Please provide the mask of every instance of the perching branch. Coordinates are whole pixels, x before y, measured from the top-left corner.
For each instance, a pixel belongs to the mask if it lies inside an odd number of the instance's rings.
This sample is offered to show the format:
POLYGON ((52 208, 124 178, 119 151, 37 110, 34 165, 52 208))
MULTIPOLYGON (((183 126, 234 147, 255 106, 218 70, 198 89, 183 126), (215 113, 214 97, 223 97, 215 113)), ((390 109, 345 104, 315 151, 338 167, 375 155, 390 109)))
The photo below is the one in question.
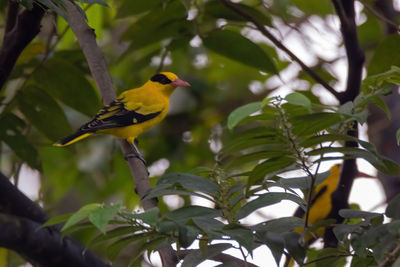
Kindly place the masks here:
POLYGON ((0 199, 0 247, 4 247, 15 251, 32 263, 37 263, 37 266, 81 266, 90 267, 95 266, 106 267, 107 265, 93 253, 82 245, 67 236, 62 238, 60 232, 54 227, 39 228, 48 218, 42 208, 37 204, 33 202, 14 186, 7 177, 0 172, 0 186, 1 190, 0 199))
POLYGON ((18 4, 12 0, 9 0, 9 7, 6 21, 5 32, 3 42, 0 48, 0 89, 3 87, 13 68, 19 56, 24 49, 35 37, 40 31, 40 23, 45 11, 42 7, 34 3, 31 11, 26 9, 18 15, 18 4))
MULTIPOLYGON (((98 87, 104 104, 108 104, 114 100, 116 96, 113 84, 105 63, 103 54, 96 42, 96 37, 93 29, 88 26, 82 15, 74 4, 69 1, 65 1, 70 27, 76 36, 79 43, 85 56, 94 79, 98 87)), ((127 161, 129 167, 133 178, 136 192, 141 199, 142 205, 145 210, 152 208, 157 206, 157 199, 142 200, 144 196, 151 188, 148 178, 148 173, 146 168, 142 161, 137 158, 128 158, 127 161)), ((175 266, 177 262, 177 258, 175 253, 170 246, 159 250, 163 266, 175 266)), ((124 155, 132 154, 134 148, 124 140, 120 140, 121 149, 124 155)))
POLYGON ((276 46, 283 51, 294 61, 298 63, 305 72, 317 82, 319 83, 327 90, 339 100, 342 98, 342 93, 338 92, 332 87, 322 78, 310 68, 300 59, 292 52, 279 40, 261 23, 257 21, 257 19, 250 14, 238 7, 229 0, 220 0, 224 5, 232 10, 247 20, 253 23, 262 34, 266 37, 276 46))

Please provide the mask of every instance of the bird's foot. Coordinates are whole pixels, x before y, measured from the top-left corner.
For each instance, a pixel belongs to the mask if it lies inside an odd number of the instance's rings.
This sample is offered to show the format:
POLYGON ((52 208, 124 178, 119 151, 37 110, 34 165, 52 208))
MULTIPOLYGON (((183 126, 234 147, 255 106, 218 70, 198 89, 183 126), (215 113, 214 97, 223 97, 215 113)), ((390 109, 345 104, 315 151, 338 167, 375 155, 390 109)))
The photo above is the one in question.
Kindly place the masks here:
POLYGON ((127 159, 127 161, 131 158, 137 158, 142 161, 142 162, 146 167, 146 161, 143 156, 139 151, 135 151, 135 152, 127 154, 124 157, 126 161, 127 159))

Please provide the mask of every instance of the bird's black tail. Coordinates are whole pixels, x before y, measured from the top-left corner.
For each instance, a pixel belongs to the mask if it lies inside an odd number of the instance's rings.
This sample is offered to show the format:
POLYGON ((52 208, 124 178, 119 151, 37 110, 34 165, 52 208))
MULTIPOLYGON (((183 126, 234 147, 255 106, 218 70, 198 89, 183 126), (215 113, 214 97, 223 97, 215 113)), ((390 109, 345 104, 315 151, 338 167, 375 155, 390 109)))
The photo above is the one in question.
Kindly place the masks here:
POLYGON ((94 133, 88 132, 84 132, 80 130, 77 131, 77 132, 71 135, 66 137, 52 145, 61 147, 63 146, 67 146, 76 142, 89 136, 93 134, 94 133))

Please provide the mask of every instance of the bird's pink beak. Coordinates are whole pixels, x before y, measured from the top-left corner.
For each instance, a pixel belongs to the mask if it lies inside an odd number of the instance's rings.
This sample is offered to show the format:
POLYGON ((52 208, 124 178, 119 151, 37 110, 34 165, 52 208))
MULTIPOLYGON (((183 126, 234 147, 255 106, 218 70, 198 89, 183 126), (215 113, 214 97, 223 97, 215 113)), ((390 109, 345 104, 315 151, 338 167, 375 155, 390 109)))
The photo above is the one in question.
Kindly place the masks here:
POLYGON ((175 87, 187 87, 191 85, 187 82, 178 78, 176 79, 172 82, 170 84, 175 87))

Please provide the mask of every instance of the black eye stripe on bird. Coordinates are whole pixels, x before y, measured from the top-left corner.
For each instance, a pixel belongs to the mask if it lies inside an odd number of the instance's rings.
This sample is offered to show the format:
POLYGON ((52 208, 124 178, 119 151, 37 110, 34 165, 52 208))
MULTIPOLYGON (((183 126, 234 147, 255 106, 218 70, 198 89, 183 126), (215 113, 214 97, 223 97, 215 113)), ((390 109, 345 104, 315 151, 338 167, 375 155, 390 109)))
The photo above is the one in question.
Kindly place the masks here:
POLYGON ((167 78, 164 74, 155 74, 150 80, 154 82, 158 82, 162 84, 168 84, 172 82, 171 80, 167 78))

